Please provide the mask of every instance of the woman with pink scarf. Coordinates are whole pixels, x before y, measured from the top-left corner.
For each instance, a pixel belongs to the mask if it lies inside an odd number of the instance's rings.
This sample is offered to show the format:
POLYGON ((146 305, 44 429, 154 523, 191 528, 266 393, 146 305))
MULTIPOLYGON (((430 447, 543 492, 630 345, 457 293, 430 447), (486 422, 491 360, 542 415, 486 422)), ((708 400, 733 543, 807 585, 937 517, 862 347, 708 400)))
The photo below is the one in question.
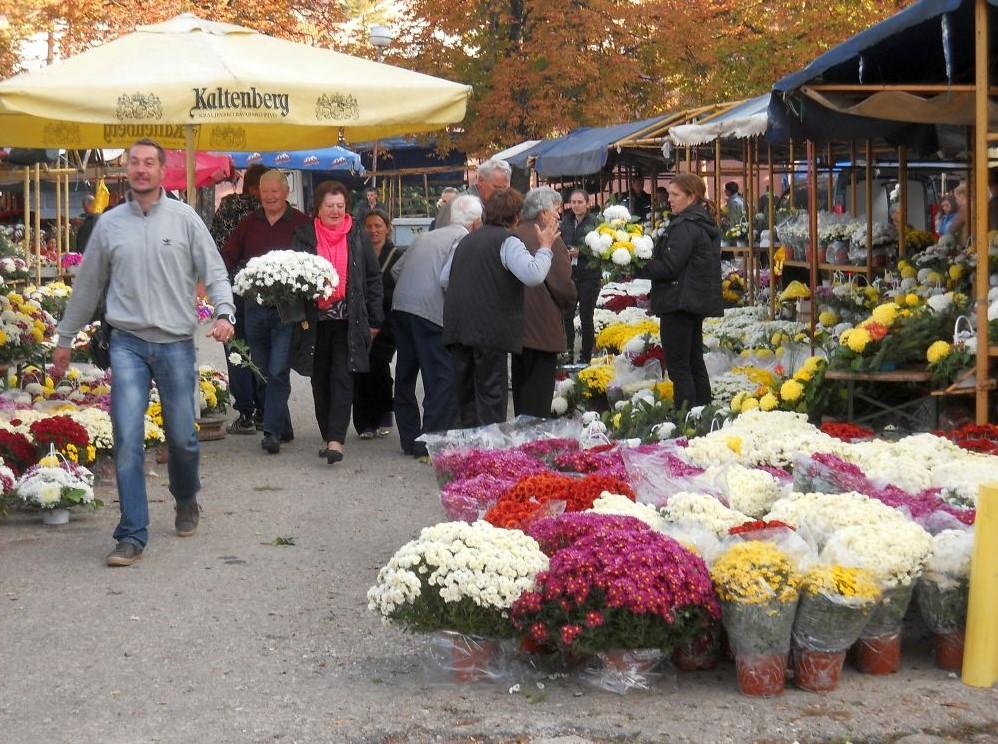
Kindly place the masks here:
POLYGON ((332 263, 340 280, 330 298, 318 302, 308 309, 307 322, 316 329, 311 381, 317 422, 324 444, 318 455, 332 464, 343 460, 343 446, 349 422, 353 397, 353 373, 369 371, 369 349, 383 322, 381 271, 370 241, 361 225, 355 224, 350 213, 350 198, 346 187, 336 181, 324 181, 315 188, 313 221, 296 229, 293 248, 324 257, 332 263))

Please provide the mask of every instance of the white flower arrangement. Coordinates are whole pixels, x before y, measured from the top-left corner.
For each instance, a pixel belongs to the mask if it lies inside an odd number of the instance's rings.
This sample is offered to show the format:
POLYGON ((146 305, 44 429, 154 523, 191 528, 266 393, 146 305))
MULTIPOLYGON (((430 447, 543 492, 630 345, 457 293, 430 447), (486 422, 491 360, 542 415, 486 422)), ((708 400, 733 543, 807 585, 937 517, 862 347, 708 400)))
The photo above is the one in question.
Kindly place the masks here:
POLYGON ((319 256, 296 251, 278 250, 250 259, 245 268, 237 274, 233 283, 233 292, 246 297, 252 297, 260 305, 273 306, 299 299, 312 300, 329 298, 340 280, 330 261, 319 256))
POLYGON ((772 508, 764 517, 764 521, 780 521, 795 529, 797 528, 800 516, 813 504, 828 494, 817 492, 798 492, 794 491, 775 502, 772 508))
POLYGON ((887 588, 910 585, 919 577, 934 545, 930 534, 913 522, 898 521, 889 523, 859 525, 842 528, 833 533, 821 553, 821 562, 860 567, 872 572, 880 583, 887 588))
POLYGON ((764 471, 745 467, 736 463, 725 465, 708 467, 700 478, 728 501, 730 508, 751 518, 761 518, 783 494, 783 489, 775 477, 764 471))
POLYGON ((379 612, 386 624, 394 619, 398 611, 416 602, 424 591, 435 592, 444 603, 457 603, 468 598, 477 607, 499 612, 504 617, 513 603, 523 592, 533 588, 536 575, 547 568, 548 560, 534 539, 519 531, 497 528, 486 522, 480 521, 472 524, 461 522, 445 522, 423 529, 418 538, 402 546, 379 573, 376 584, 367 593, 370 610, 379 612))
POLYGON ((73 411, 68 414, 71 418, 86 429, 90 438, 90 442, 99 453, 106 454, 113 452, 114 442, 112 422, 108 412, 100 408, 91 406, 73 411))
POLYGON ((799 507, 796 516, 796 524, 799 531, 809 536, 820 550, 837 530, 847 527, 869 525, 890 529, 890 524, 909 521, 903 514, 879 501, 857 492, 847 492, 838 494, 822 494, 817 498, 804 503, 798 501, 799 507))
POLYGON ((602 217, 603 221, 607 222, 611 222, 616 220, 620 220, 626 223, 631 221, 632 216, 627 208, 622 205, 610 205, 603 210, 602 217))
POLYGON ((941 531, 932 538, 932 550, 924 569, 923 580, 938 585, 940 589, 950 589, 956 587, 960 582, 969 578, 974 542, 974 531, 970 529, 952 529, 941 531))
POLYGON ((716 498, 708 494, 684 492, 678 492, 669 497, 668 503, 659 510, 666 523, 675 524, 692 523, 709 531, 719 538, 725 536, 730 528, 740 525, 750 520, 748 516, 725 506, 716 498))
POLYGON ((20 501, 27 506, 44 509, 65 508, 80 505, 95 508, 101 504, 95 499, 93 488, 93 474, 85 468, 66 461, 60 462, 56 456, 51 455, 44 458, 36 465, 28 469, 15 484, 15 494, 20 501))
POLYGON ((983 455, 975 455, 971 457, 963 457, 934 466, 931 472, 931 486, 942 488, 941 497, 954 506, 967 507, 976 507, 981 484, 998 481, 998 457, 983 455))
POLYGON ((637 503, 625 496, 604 491, 593 503, 593 507, 589 511, 600 514, 630 516, 638 519, 658 531, 664 531, 665 521, 658 511, 653 505, 637 503))

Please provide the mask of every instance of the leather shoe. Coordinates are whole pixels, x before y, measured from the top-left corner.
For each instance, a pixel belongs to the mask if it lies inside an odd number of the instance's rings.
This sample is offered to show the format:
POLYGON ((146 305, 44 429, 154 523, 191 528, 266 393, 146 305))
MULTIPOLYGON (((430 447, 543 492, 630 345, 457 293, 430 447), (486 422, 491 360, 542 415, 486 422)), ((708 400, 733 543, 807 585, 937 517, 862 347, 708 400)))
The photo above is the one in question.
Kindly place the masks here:
POLYGON ((261 447, 270 454, 276 454, 280 452, 281 445, 279 440, 271 434, 265 434, 261 443, 261 447))
POLYGON ((120 541, 112 551, 106 556, 106 565, 113 567, 123 567, 131 565, 142 557, 143 549, 134 543, 129 541, 120 541))
POLYGON ((344 456, 342 451, 329 449, 326 453, 327 464, 333 464, 342 461, 344 456))

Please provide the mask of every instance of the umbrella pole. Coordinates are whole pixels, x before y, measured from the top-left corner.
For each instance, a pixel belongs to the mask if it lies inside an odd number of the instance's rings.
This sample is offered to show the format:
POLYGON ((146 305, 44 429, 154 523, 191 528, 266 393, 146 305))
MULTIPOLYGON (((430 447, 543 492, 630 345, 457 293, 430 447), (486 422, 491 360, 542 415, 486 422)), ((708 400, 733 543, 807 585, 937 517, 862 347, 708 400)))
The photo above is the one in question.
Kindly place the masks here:
POLYGON ((191 207, 196 209, 197 194, 195 184, 196 179, 195 164, 194 125, 184 125, 185 147, 185 161, 187 202, 191 207))

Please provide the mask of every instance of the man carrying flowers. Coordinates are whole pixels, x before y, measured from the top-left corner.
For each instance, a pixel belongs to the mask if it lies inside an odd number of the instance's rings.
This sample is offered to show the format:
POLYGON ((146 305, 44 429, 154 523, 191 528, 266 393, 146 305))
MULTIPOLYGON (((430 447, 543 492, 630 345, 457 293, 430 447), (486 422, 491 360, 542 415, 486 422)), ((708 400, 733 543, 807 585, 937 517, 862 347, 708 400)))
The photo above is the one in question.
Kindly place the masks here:
POLYGON ((176 531, 179 536, 192 536, 199 523, 199 447, 195 427, 196 353, 193 337, 198 325, 193 299, 197 283, 203 281, 217 317, 208 336, 226 344, 234 335, 234 305, 225 267, 209 232, 195 211, 181 202, 168 198, 161 184, 165 171, 165 153, 158 143, 143 138, 129 149, 127 171, 130 189, 125 203, 104 215, 94 229, 64 317, 60 325, 58 347, 53 354, 53 377, 59 379, 67 372, 74 337, 91 318, 106 291, 106 320, 112 327, 110 353, 112 374, 111 409, 121 519, 114 534, 118 546, 106 557, 108 566, 128 566, 140 558, 148 539, 148 508, 144 471, 145 412, 149 402, 150 384, 154 379, 161 399, 169 452, 169 488, 176 501, 176 531))
MULTIPOLYGON (((278 308, 265 306, 255 302, 246 302, 246 335, 254 364, 262 370, 266 379, 261 394, 264 404, 262 448, 272 454, 278 453, 282 442, 290 442, 294 437, 288 408, 291 362, 290 353, 295 322, 304 318, 282 318, 278 308)), ((261 207, 241 220, 221 250, 228 270, 233 274, 250 259, 277 250, 291 249, 295 229, 311 222, 304 213, 290 206, 287 200, 289 187, 286 176, 280 170, 271 170, 261 176, 259 186, 261 207)))

